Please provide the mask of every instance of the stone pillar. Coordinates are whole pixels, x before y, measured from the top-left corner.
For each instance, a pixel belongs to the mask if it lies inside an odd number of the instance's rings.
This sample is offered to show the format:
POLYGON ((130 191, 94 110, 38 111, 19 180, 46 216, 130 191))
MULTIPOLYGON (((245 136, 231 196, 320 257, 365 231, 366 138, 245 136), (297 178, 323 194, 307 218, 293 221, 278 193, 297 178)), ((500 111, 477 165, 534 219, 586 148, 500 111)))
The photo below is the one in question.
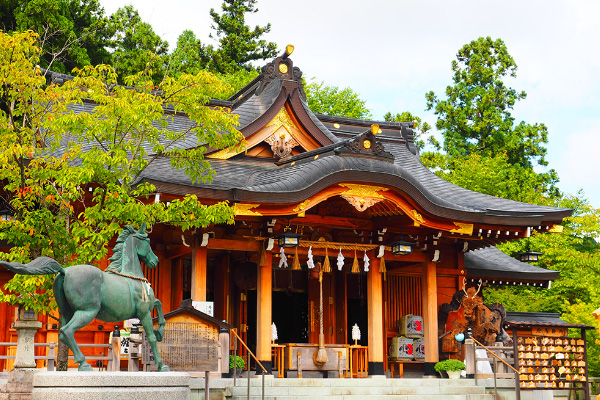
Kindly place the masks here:
POLYGON ((194 246, 192 252, 192 278, 191 297, 193 301, 206 301, 207 275, 207 248, 200 246, 194 246))
POLYGON ((379 270, 380 263, 380 259, 371 254, 372 263, 367 275, 367 286, 368 322, 369 326, 368 331, 368 373, 370 376, 377 375, 384 375, 384 345, 383 306, 383 295, 382 276, 379 270))
POLYGON ((439 361, 439 350, 437 310, 437 290, 436 263, 432 262, 428 262, 423 265, 422 280, 423 312, 424 329, 425 351, 425 355, 424 374, 430 376, 437 376, 434 368, 434 364, 439 361))
MULTIPOLYGON (((257 358, 269 374, 272 370, 271 353, 271 335, 272 313, 272 259, 271 252, 267 252, 264 261, 264 265, 260 266, 260 260, 257 268, 258 278, 257 283, 257 349, 257 358)), ((263 370, 257 365, 256 374, 262 374, 263 370)))

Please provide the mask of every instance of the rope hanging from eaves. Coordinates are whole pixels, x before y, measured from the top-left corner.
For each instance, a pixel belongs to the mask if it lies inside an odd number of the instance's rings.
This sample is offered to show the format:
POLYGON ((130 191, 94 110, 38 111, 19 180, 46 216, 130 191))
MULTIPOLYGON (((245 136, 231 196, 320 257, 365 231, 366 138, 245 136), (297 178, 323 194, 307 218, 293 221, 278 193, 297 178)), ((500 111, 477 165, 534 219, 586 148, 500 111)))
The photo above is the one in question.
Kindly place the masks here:
MULTIPOLYGON (((353 251, 368 251, 373 250, 381 246, 377 244, 351 244, 335 242, 309 241, 302 240, 299 245, 301 247, 309 247, 325 249, 337 249, 353 251)), ((386 245, 385 250, 390 252, 391 248, 386 245)))

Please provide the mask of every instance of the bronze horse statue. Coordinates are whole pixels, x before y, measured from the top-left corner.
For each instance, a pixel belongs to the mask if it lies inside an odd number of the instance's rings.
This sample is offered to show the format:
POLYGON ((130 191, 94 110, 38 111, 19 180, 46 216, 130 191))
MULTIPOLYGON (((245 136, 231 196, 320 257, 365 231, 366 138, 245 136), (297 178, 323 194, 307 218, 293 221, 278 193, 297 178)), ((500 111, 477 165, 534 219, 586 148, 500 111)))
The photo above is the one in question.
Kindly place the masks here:
POLYGON ((154 268, 158 263, 158 258, 152 251, 144 223, 138 232, 128 224, 119 236, 113 250, 115 254, 108 260, 112 262, 105 271, 90 265, 75 265, 64 269, 56 260, 48 257, 40 257, 27 264, 0 261, 0 265, 18 274, 31 275, 43 275, 56 274, 53 286, 54 294, 61 316, 62 327, 58 338, 72 350, 75 362, 79 364, 79 371, 91 371, 92 367, 86 361, 74 338, 75 331, 87 325, 95 318, 108 322, 119 322, 132 318, 138 318, 146 333, 154 355, 155 363, 159 371, 169 371, 169 367, 163 363, 158 351, 157 342, 163 339, 165 322, 161 302, 155 298, 154 292, 143 274, 140 261, 144 262, 149 268, 154 268), (157 309, 159 328, 154 331, 151 314, 153 308, 157 309))

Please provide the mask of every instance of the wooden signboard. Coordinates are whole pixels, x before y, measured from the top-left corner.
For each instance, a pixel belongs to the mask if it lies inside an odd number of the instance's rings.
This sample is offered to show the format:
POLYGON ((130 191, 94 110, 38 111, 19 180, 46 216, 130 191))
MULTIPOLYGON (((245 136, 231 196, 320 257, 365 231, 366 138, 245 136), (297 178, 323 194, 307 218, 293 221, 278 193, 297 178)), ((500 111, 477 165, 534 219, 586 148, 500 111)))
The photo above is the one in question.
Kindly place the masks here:
POLYGON ((170 367, 172 371, 217 371, 219 360, 218 354, 219 350, 219 327, 212 325, 199 322, 167 322, 165 326, 165 333, 163 341, 158 343, 159 351, 164 363, 170 367))

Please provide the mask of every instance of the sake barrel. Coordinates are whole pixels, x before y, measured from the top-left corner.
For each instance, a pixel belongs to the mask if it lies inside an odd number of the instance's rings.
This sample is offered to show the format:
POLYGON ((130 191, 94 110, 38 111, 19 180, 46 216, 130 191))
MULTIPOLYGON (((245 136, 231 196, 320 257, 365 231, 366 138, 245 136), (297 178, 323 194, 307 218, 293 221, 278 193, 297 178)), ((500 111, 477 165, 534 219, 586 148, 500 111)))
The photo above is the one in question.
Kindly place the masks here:
POLYGON ((421 316, 417 316, 410 314, 408 314, 400 318, 399 323, 399 335, 404 336, 410 338, 423 338, 423 321, 421 316))
POLYGON ((393 337, 391 343, 389 350, 389 359, 392 361, 400 361, 398 360, 406 361, 411 361, 414 357, 413 339, 404 337, 393 337))
POLYGON ((424 361, 425 359, 425 342, 423 338, 419 338, 421 339, 414 339, 414 359, 417 361, 424 361))

